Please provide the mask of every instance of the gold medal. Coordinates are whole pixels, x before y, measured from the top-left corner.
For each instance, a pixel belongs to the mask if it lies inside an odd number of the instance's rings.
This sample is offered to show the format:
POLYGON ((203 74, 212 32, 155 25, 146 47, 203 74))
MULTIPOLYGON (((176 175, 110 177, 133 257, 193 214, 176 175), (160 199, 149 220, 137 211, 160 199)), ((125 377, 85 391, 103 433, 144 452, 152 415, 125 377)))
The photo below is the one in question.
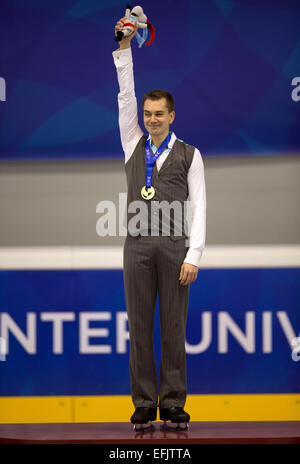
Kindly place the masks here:
POLYGON ((143 199, 148 200, 152 199, 153 198, 155 194, 155 190, 153 186, 148 187, 144 186, 143 187, 141 190, 141 195, 143 199))

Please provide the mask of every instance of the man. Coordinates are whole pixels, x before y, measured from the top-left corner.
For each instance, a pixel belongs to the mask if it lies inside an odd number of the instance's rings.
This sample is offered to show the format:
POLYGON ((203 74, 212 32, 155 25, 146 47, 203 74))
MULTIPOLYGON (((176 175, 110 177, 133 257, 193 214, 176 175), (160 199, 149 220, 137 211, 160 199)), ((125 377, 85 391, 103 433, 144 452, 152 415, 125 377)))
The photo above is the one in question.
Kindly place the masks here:
MULTIPOLYGON (((187 389, 186 368, 185 335, 188 305, 189 285, 196 280, 200 259, 205 245, 206 199, 203 161, 198 149, 184 143, 169 128, 175 119, 174 102, 171 94, 162 90, 155 90, 145 94, 143 101, 144 125, 150 136, 144 135, 138 123, 131 48, 130 42, 138 30, 135 26, 135 32, 119 41, 119 48, 112 53, 117 72, 120 89, 118 96, 120 136, 124 152, 128 191, 128 212, 127 235, 124 247, 124 284, 130 336, 130 376, 132 399, 136 409, 130 420, 134 424, 153 426, 150 422, 156 420, 158 406, 161 420, 170 421, 186 429, 190 416, 184 411, 187 389), (170 215, 170 208, 164 208, 161 218, 155 208, 161 201, 169 205, 174 202, 181 208, 188 196, 190 200, 192 217, 190 235, 190 246, 186 248, 186 235, 183 230, 185 222, 184 215, 178 220, 170 215), (157 386, 153 347, 154 313, 158 291, 161 338, 161 360, 159 382, 157 386), (133 230, 132 206, 137 200, 148 214, 139 231, 133 230), (166 234, 165 219, 167 215, 171 225, 170 234, 166 234)), ((115 25, 115 36, 127 18, 123 17, 115 25)))

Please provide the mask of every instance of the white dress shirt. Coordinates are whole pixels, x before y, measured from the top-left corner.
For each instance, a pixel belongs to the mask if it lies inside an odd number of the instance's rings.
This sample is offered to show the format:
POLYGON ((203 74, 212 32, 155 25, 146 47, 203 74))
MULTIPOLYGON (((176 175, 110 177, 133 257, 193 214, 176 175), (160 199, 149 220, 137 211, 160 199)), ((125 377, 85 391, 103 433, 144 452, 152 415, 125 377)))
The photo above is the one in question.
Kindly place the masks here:
MULTIPOLYGON (((120 91, 118 95, 119 119, 120 134, 122 147, 125 154, 125 163, 129 160, 134 151, 139 140, 144 134, 138 123, 137 100, 135 94, 133 68, 132 52, 131 47, 126 49, 117 49, 112 53, 117 72, 120 91)), ((192 264, 199 267, 200 260, 205 246, 206 228, 206 194, 203 161, 199 149, 195 148, 193 159, 189 169, 187 177, 189 197, 191 208, 191 220, 189 242, 189 249, 183 262, 192 264)), ((172 131, 172 135, 167 149, 155 160, 158 172, 167 157, 176 139, 176 135, 172 131)))

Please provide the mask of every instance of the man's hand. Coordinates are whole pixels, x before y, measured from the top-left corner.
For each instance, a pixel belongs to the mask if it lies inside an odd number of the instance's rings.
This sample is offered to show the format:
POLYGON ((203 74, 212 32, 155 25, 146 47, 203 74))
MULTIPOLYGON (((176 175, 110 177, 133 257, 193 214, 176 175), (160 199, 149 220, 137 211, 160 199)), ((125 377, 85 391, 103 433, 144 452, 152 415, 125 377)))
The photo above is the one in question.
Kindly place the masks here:
MULTIPOLYGON (((123 37, 119 44, 120 49, 123 49, 130 48, 130 43, 132 39, 135 35, 137 31, 138 27, 137 22, 135 22, 135 29, 129 36, 125 37, 123 37)), ((119 20, 116 24, 115 29, 115 36, 117 35, 117 31, 122 29, 124 23, 127 22, 128 22, 128 18, 125 16, 119 20)))
POLYGON ((198 267, 191 264, 187 263, 184 262, 181 267, 181 269, 179 279, 181 285, 188 285, 193 282, 197 279, 198 267))

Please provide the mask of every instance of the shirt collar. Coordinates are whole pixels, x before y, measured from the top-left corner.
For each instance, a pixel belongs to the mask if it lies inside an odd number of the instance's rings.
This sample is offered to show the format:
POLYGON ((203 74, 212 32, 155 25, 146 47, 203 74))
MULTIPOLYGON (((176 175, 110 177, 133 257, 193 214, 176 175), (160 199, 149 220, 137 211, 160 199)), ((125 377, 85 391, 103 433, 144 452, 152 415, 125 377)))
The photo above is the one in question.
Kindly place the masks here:
MULTIPOLYGON (((171 136, 170 140, 168 144, 168 148, 172 149, 174 143, 177 138, 174 132, 172 130, 171 132, 171 136)), ((150 138, 150 143, 153 145, 152 139, 150 135, 150 133, 147 139, 148 141, 150 138)), ((156 148, 158 148, 157 146, 156 148)))

